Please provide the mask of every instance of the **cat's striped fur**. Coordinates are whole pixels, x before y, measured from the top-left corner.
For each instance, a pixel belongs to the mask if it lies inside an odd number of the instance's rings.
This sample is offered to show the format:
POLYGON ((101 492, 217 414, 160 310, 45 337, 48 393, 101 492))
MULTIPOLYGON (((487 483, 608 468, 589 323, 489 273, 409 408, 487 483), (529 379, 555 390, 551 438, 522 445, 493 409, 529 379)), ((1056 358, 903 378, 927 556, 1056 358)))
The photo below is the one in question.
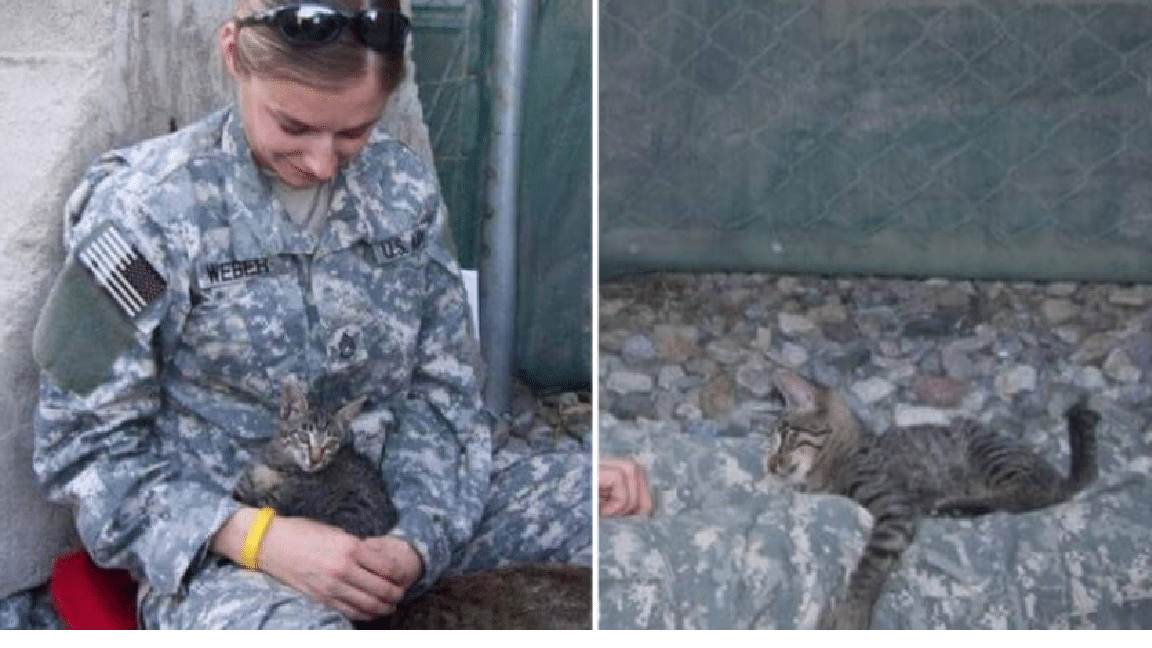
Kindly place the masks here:
POLYGON ((925 515, 976 516, 995 511, 1021 512, 1040 509, 1066 500, 1097 477, 1095 429, 1101 417, 1082 403, 1066 411, 1071 453, 1067 478, 1032 450, 989 429, 968 421, 946 426, 923 426, 893 429, 878 435, 864 430, 840 394, 781 369, 774 374, 774 385, 786 404, 776 434, 777 447, 768 460, 769 471, 807 492, 837 493, 857 501, 873 515, 873 526, 860 559, 850 576, 846 592, 823 608, 819 621, 820 628, 868 628, 873 608, 887 579, 914 536, 918 518, 925 515))
POLYGON ((234 492, 237 500, 257 508, 272 507, 279 515, 304 517, 335 526, 361 538, 385 535, 397 524, 398 515, 379 468, 374 462, 354 449, 350 429, 351 422, 363 406, 363 398, 348 404, 328 418, 310 409, 300 386, 289 380, 282 393, 279 426, 262 453, 239 480, 234 492))

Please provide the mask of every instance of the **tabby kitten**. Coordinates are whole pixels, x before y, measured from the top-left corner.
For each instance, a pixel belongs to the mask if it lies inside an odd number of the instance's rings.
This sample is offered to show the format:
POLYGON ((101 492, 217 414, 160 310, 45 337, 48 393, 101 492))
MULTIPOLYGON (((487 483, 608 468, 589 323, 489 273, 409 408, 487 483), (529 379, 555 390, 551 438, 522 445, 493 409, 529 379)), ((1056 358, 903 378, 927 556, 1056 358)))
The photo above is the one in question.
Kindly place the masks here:
MULTIPOLYGON (((386 535, 398 521, 397 511, 376 463, 354 450, 350 424, 364 403, 362 398, 344 406, 329 419, 313 414, 299 385, 288 380, 282 394, 279 426, 263 452, 243 475, 233 494, 238 500, 255 507, 272 507, 281 515, 302 517, 330 524, 362 538, 386 535)), ((393 614, 357 625, 369 629, 590 629, 592 616, 591 568, 567 565, 516 565, 461 575, 448 575, 437 582, 429 592, 399 605, 393 614)))
POLYGON ((866 629, 870 625, 873 609, 886 580, 913 539, 918 518, 925 515, 973 517, 995 511, 1027 512, 1065 501, 1097 477, 1095 429, 1101 416, 1080 402, 1067 410, 1071 460, 1067 478, 1031 449, 967 420, 946 426, 919 426, 873 434, 863 429, 840 395, 782 369, 773 376, 775 387, 786 405, 777 430, 777 447, 768 460, 768 469, 794 486, 810 492, 832 493, 848 497, 867 507, 874 521, 861 558, 850 576, 846 593, 823 608, 818 623, 819 628, 866 629))
POLYGON ((350 424, 363 405, 363 397, 346 405, 328 419, 311 412, 303 392, 295 382, 287 381, 283 389, 278 428, 260 457, 251 465, 236 486, 234 495, 237 500, 257 508, 272 507, 280 515, 304 517, 335 526, 361 538, 385 535, 398 523, 398 514, 377 465, 353 447, 350 424))

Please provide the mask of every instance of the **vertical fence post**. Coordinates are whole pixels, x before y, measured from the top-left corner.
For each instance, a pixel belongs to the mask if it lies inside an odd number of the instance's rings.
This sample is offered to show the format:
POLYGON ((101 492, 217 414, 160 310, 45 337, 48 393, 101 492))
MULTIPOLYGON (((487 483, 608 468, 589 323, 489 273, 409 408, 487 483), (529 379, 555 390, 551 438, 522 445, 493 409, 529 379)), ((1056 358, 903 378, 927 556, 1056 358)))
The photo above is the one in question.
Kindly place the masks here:
POLYGON ((527 66, 529 36, 535 0, 494 0, 497 19, 493 66, 493 119, 488 181, 488 217, 483 224, 483 244, 480 262, 480 300, 481 344, 488 372, 485 394, 487 405, 496 413, 505 413, 510 409, 516 299, 517 189, 522 104, 527 66))

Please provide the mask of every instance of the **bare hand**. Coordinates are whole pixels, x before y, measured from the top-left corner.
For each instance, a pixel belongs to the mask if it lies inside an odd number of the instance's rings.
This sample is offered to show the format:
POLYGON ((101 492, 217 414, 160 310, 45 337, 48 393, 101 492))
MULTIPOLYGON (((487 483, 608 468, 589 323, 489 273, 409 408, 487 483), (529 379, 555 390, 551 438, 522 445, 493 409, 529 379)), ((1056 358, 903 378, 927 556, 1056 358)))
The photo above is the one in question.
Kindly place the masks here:
POLYGON ((361 540, 339 529, 301 518, 275 518, 262 547, 260 565, 262 570, 301 592, 339 611, 352 620, 365 620, 393 612, 406 590, 419 576, 422 566, 413 549, 405 541, 387 537, 361 540))
POLYGON ((611 457, 602 457, 599 461, 599 493, 600 515, 604 517, 638 515, 649 515, 653 509, 653 503, 646 473, 643 467, 634 460, 611 457))
MULTIPOLYGON (((302 593, 340 612, 351 620, 366 620, 393 612, 406 591, 422 574, 422 561, 408 542, 392 537, 360 539, 337 528, 306 519, 279 516, 274 518, 261 546, 258 562, 260 569, 302 593)), ((227 539, 238 531, 242 537, 248 526, 245 512, 233 516, 213 541, 214 550, 230 556, 236 543, 227 539)))
POLYGON ((390 535, 362 540, 359 554, 361 563, 390 582, 406 590, 418 581, 423 573, 424 566, 422 560, 411 544, 405 540, 390 535))

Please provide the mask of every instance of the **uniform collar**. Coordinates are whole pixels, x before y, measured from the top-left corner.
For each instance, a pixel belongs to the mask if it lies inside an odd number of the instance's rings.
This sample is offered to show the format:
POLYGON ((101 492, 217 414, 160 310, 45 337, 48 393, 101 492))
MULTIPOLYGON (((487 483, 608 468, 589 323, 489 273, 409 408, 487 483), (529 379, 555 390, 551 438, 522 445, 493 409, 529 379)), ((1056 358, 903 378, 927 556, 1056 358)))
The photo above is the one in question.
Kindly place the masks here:
POLYGON ((304 253, 312 250, 314 245, 292 227, 273 196, 270 180, 262 174, 254 161, 239 112, 234 108, 225 120, 221 145, 230 162, 231 173, 226 174, 224 181, 230 214, 229 223, 234 257, 238 259, 265 258, 287 253, 304 253))
POLYGON ((232 162, 233 172, 224 181, 232 185, 228 193, 233 201, 230 225, 233 251, 237 258, 261 258, 284 254, 325 253, 348 248, 362 241, 376 242, 410 232, 416 223, 387 207, 386 196, 394 191, 390 186, 399 181, 388 156, 373 153, 394 140, 384 129, 378 127, 363 152, 336 175, 331 194, 331 214, 318 239, 292 224, 273 196, 272 182, 255 164, 239 112, 233 107, 224 123, 221 145, 225 154, 232 162))

